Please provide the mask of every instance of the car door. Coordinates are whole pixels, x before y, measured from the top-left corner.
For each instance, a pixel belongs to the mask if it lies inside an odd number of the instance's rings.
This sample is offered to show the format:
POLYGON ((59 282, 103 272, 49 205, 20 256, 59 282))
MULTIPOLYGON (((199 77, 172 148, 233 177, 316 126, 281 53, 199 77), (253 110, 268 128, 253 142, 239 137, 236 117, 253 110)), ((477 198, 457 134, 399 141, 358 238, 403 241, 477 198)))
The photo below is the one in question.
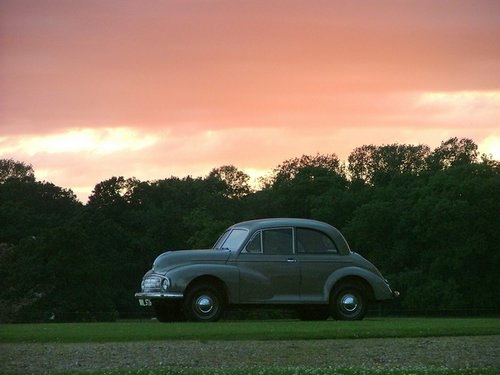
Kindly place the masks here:
POLYGON ((253 236, 244 249, 240 252, 237 262, 240 273, 240 303, 291 303, 300 301, 299 279, 300 275, 298 265, 294 253, 293 228, 273 228, 259 231, 253 236))
POLYGON ((302 302, 325 302, 326 297, 324 287, 329 276, 336 270, 343 266, 348 262, 348 258, 339 254, 337 247, 332 239, 324 233, 320 231, 306 228, 296 228, 295 236, 297 257, 296 257, 300 266, 300 292, 302 302))

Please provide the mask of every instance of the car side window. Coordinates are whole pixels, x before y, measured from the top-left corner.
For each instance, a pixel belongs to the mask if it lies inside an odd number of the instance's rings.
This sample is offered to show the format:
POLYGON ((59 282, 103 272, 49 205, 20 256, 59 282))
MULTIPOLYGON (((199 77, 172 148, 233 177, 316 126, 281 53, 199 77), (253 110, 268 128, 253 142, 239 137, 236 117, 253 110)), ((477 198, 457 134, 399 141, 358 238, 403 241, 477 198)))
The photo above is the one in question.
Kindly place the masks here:
POLYGON ((264 254, 277 255, 282 255, 293 254, 293 234, 291 228, 281 228, 279 229, 270 229, 262 231, 263 241, 262 239, 263 246, 263 250, 264 254))
POLYGON ((296 228, 296 246, 298 253, 313 254, 337 254, 338 250, 334 242, 325 234, 319 231, 314 230, 310 229, 300 228, 296 228))
POLYGON ((253 237, 251 239, 247 244, 245 248, 245 252, 248 253, 262 253, 261 238, 261 233, 260 231, 256 233, 255 233, 253 237))

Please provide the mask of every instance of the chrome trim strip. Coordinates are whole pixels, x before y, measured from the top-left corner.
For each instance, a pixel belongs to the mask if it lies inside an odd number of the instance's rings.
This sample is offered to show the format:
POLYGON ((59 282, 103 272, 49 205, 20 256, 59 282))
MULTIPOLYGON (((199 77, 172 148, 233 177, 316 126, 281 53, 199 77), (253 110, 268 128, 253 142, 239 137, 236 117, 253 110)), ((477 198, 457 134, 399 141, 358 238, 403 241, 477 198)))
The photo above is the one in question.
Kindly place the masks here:
POLYGON ((140 299, 157 299, 166 298, 177 299, 181 299, 184 297, 183 293, 175 293, 167 292, 169 293, 153 292, 144 292, 140 293, 135 293, 135 298, 140 299))

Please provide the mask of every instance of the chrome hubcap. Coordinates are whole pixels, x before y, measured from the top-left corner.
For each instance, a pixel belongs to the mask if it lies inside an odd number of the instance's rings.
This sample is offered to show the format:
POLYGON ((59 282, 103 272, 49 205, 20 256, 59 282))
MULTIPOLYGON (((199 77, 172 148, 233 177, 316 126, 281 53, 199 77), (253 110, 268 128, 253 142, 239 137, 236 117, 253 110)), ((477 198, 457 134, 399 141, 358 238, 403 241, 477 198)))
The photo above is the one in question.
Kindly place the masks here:
POLYGON ((358 304, 359 304, 357 296, 353 294, 349 293, 342 296, 340 303, 343 310, 350 313, 354 312, 358 308, 358 304))
POLYGON ((203 314, 209 314, 214 308, 214 302, 212 298, 210 296, 206 295, 201 295, 196 299, 195 304, 197 311, 198 311, 203 314))

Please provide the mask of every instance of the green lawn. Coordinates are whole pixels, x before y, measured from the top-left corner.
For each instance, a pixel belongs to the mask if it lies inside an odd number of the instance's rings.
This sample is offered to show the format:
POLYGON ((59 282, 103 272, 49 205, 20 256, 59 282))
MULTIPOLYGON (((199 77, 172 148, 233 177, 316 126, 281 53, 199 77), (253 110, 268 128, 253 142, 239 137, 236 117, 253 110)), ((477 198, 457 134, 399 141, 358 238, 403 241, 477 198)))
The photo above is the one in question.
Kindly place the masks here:
POLYGON ((142 370, 87 372, 73 372, 57 373, 57 375, 387 375, 470 375, 491 375, 498 374, 498 371, 487 369, 448 369, 444 368, 416 369, 409 368, 405 369, 352 369, 348 368, 344 369, 301 369, 297 368, 281 369, 247 369, 232 369, 228 370, 222 369, 175 369, 153 370, 142 370))
POLYGON ((0 324, 0 343, 35 342, 122 342, 156 340, 286 340, 316 339, 416 337, 446 336, 500 335, 500 319, 496 318, 371 318, 358 322, 331 321, 309 322, 293 320, 228 322, 210 323, 175 323, 141 322, 42 324, 0 324))

